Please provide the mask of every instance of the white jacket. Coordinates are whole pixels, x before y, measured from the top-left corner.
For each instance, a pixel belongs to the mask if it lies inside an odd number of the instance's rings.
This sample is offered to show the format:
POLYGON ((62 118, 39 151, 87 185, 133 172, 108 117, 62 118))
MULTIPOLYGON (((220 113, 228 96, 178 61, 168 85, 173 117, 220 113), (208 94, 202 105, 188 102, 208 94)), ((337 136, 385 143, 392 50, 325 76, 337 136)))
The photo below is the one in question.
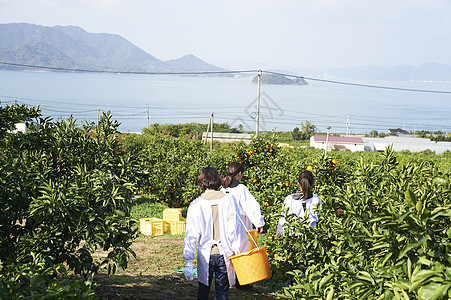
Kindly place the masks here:
MULTIPOLYGON (((298 216, 303 219, 305 215, 305 212, 302 204, 304 201, 300 199, 296 201, 294 196, 297 194, 293 194, 286 197, 284 201, 284 212, 288 208, 286 216, 291 215, 289 214, 294 214, 298 216)), ((305 201, 307 213, 309 218, 309 226, 316 226, 318 221, 317 206, 321 203, 317 194, 313 194, 313 196, 305 201)), ((279 219, 277 230, 275 234, 284 234, 284 226, 287 222, 284 216, 279 219)))
POLYGON ((243 252, 247 249, 248 243, 245 228, 238 219, 237 208, 234 198, 219 191, 207 190, 205 193, 191 203, 188 209, 186 221, 186 228, 183 252, 183 258, 186 260, 194 260, 196 257, 196 246, 198 246, 197 261, 197 271, 198 281, 209 286, 208 278, 209 270, 209 262, 212 245, 216 243, 219 248, 220 254, 224 255, 230 286, 235 285, 235 271, 229 257, 243 252), (220 237, 219 241, 213 241, 213 230, 212 205, 218 205, 219 221, 220 237))
POLYGON ((232 194, 236 200, 240 213, 242 219, 248 230, 252 230, 252 223, 257 228, 263 227, 265 224, 264 218, 261 214, 261 210, 260 205, 245 185, 241 184, 237 184, 239 185, 233 188, 229 187, 225 189, 221 188, 221 192, 232 194))

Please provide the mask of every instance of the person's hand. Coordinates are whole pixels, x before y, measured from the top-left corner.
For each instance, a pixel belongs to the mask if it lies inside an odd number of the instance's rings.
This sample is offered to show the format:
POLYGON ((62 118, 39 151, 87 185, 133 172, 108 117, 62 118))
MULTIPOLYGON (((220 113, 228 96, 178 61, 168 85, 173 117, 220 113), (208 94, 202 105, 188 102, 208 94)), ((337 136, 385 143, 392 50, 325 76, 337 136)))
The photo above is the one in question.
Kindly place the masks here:
POLYGON ((192 260, 187 260, 184 270, 184 274, 186 279, 189 280, 193 280, 193 264, 192 260))
POLYGON ((263 227, 259 227, 258 229, 257 227, 257 232, 260 234, 264 233, 263 232, 263 227))

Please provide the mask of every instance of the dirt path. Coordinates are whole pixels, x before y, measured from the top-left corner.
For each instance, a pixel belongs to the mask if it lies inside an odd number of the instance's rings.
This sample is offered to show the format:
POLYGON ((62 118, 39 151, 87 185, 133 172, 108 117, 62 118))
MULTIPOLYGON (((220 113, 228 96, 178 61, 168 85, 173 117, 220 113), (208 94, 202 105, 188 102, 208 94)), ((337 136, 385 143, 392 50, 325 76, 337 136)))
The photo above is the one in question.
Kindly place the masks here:
MULTIPOLYGON (((183 240, 183 236, 157 236, 145 237, 141 236, 133 243, 132 248, 136 254, 136 259, 132 258, 130 262, 129 267, 125 270, 120 269, 115 276, 109 277, 104 274, 98 274, 95 281, 101 285, 96 292, 96 296, 100 299, 116 300, 121 299, 150 299, 154 300, 163 299, 196 299, 196 295, 198 283, 196 278, 192 281, 185 281, 183 274, 173 272, 175 270, 183 268, 185 262, 182 257, 183 240)), ((251 299, 276 299, 274 295, 269 294, 265 285, 265 281, 254 284, 253 290, 238 290, 232 287, 229 292, 229 298, 242 300, 251 299)), ((214 288, 210 294, 210 299, 215 299, 214 294, 214 288)))

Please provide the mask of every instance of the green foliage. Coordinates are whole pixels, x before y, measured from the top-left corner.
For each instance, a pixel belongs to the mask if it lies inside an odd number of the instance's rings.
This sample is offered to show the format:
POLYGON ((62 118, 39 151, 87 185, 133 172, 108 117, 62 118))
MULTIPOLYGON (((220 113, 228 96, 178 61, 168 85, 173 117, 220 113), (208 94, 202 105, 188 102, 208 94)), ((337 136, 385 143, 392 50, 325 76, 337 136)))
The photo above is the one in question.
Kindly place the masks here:
POLYGON ((297 178, 300 172, 306 168, 306 164, 303 159, 298 161, 290 160, 292 148, 279 146, 276 142, 275 135, 254 138, 249 144, 241 143, 236 143, 232 149, 235 154, 232 160, 241 162, 245 170, 242 181, 249 189, 261 206, 262 214, 266 216, 266 229, 275 229, 277 222, 271 216, 276 213, 280 212, 283 203, 283 199, 288 195, 296 191, 297 187, 297 178))
POLYGON ((181 207, 199 195, 200 193, 196 186, 197 178, 201 168, 205 165, 200 160, 208 153, 200 140, 190 142, 184 139, 176 139, 169 136, 161 136, 157 135, 150 138, 149 143, 142 149, 144 162, 151 167, 151 172, 147 186, 147 192, 158 198, 161 202, 166 204, 171 207, 181 207))
MULTIPOLYGON (((41 292, 49 298, 72 289, 84 287, 79 294, 89 295, 93 286, 88 279, 100 269, 107 266, 109 273, 114 273, 117 267, 126 268, 129 255, 135 255, 129 247, 137 233, 136 226, 130 216, 130 210, 137 183, 146 179, 146 168, 139 164, 138 160, 123 151, 119 140, 118 123, 111 120, 111 116, 103 114, 98 125, 88 124, 81 128, 76 128, 74 120, 70 119, 59 122, 53 122, 47 118, 40 118, 30 124, 29 134, 7 134, 2 141, 0 171, 3 175, 0 180, 0 205, 3 211, 0 217, 0 269, 1 293, 13 298, 18 295, 18 289, 24 298, 41 292), (83 275, 86 280, 77 287, 60 287, 56 281, 57 274, 64 274, 66 268, 77 274, 83 275), (106 257, 99 261, 93 259, 92 255, 99 248, 107 253, 106 257), (34 282, 40 282, 36 287, 39 291, 35 291, 34 282)), ((26 116, 30 119, 35 116, 35 111, 31 110, 26 116)), ((24 110, 19 109, 18 114, 24 110)))
POLYGON ((446 135, 442 133, 435 136, 432 136, 432 135, 429 137, 431 141, 439 142, 440 141, 451 142, 451 135, 446 135))
POLYGON ((296 126, 291 133, 294 140, 309 140, 310 138, 317 130, 316 126, 315 126, 308 121, 306 121, 305 125, 302 121, 301 126, 301 130, 297 127, 296 126))
POLYGON ((320 221, 317 228, 310 228, 304 223, 295 218, 290 219, 290 226, 294 228, 296 235, 280 237, 275 237, 270 245, 271 262, 275 269, 285 273, 293 279, 293 285, 284 289, 279 297, 285 298, 308 299, 448 299, 451 294, 450 224, 451 211, 450 198, 451 194, 449 172, 444 176, 435 165, 428 162, 418 163, 407 162, 401 164, 392 150, 388 148, 384 153, 367 161, 362 158, 352 166, 352 172, 346 172, 336 181, 333 176, 327 175, 329 169, 323 168, 319 174, 321 203, 320 210, 320 221), (325 175, 333 180, 320 180, 325 175))
POLYGON ((134 204, 131 210, 131 215, 133 219, 138 220, 142 218, 147 218, 154 217, 162 219, 163 217, 163 212, 168 206, 162 203, 157 201, 157 198, 148 198, 143 196, 136 199, 134 204))
MULTIPOLYGON (((202 139, 202 133, 207 131, 207 124, 194 123, 174 124, 164 124, 154 123, 148 128, 144 128, 143 131, 144 134, 153 134, 168 135, 174 137, 181 137, 189 139, 202 139)), ((214 123, 214 131, 217 132, 237 133, 241 131, 235 128, 231 128, 227 123, 214 123)))
POLYGON ((159 216, 166 207, 186 207, 202 193, 197 186, 199 171, 206 166, 213 166, 225 177, 229 162, 240 161, 245 167, 243 182, 259 202, 267 225, 265 239, 275 280, 291 278, 294 283, 277 294, 282 298, 309 299, 448 299, 451 295, 451 226, 451 151, 438 155, 432 152, 412 153, 406 151, 396 154, 388 147, 384 153, 329 152, 326 158, 323 150, 280 146, 280 138, 290 139, 290 134, 263 134, 248 143, 240 142, 228 144, 214 143, 213 151, 199 140, 189 138, 179 131, 180 138, 146 131, 141 135, 131 134, 121 135, 110 115, 103 115, 98 125, 86 124, 79 129, 72 119, 55 122, 47 118, 39 118, 38 110, 21 107, 10 107, 0 110, 0 144, 0 208, 0 298, 82 299, 91 297, 95 287, 91 277, 101 268, 107 268, 111 274, 119 267, 125 268, 132 252, 130 246, 137 233, 136 219, 159 216), (294 235, 274 236, 278 219, 283 211, 283 199, 298 189, 298 174, 305 169, 311 170, 315 178, 315 190, 321 201, 318 226, 313 228, 294 216, 286 217, 294 235), (17 120, 28 121, 29 134, 7 133, 17 120), (69 271, 85 276, 83 280, 68 284, 57 280, 69 271), (92 255, 96 249, 105 251, 106 257, 96 261, 92 255))
POLYGON ((141 163, 150 167, 150 173, 148 178, 144 181, 140 183, 139 191, 144 194, 148 194, 156 198, 161 202, 170 207, 181 207, 188 206, 190 202, 198 197, 202 193, 197 185, 197 179, 201 169, 207 166, 212 166, 216 168, 220 171, 228 164, 228 155, 227 148, 219 147, 215 146, 215 150, 210 151, 208 146, 205 146, 201 140, 189 140, 182 138, 176 138, 169 136, 144 134, 139 140, 140 147, 133 146, 133 141, 126 137, 126 143, 133 155, 138 157, 141 163))
POLYGON ((61 265, 56 265, 49 268, 42 254, 37 254, 32 252, 28 253, 29 261, 27 264, 9 264, 4 266, 2 270, 2 274, 8 274, 8 276, 1 276, 2 284, 2 288, 0 288, 0 299, 92 299, 97 285, 93 283, 93 276, 89 276, 88 280, 80 281, 66 282, 57 278, 58 276, 67 278, 68 274, 65 267, 61 265))
POLYGON ((369 134, 364 136, 374 137, 372 138, 377 137, 378 137, 379 134, 377 130, 371 130, 369 134))
POLYGON ((24 105, 20 106, 8 106, 0 107, 0 142, 7 135, 7 131, 11 131, 15 129, 15 124, 22 122, 28 122, 32 119, 38 117, 40 113, 39 107, 33 108, 29 108, 24 105))

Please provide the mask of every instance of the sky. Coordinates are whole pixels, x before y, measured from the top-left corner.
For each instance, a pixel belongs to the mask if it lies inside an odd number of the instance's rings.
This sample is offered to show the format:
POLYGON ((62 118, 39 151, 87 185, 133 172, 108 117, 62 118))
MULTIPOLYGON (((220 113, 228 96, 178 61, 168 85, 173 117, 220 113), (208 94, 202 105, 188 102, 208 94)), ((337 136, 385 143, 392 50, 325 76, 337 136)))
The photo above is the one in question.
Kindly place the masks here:
POLYGON ((156 58, 163 60, 177 59, 185 55, 192 54, 208 63, 231 70, 261 69, 266 70, 284 70, 291 71, 332 67, 375 66, 391 67, 397 65, 420 66, 425 63, 433 62, 451 65, 451 0, 243 0, 48 0, 0 0, 0 23, 31 23, 45 26, 70 25, 78 26, 89 32, 118 34, 156 58))

